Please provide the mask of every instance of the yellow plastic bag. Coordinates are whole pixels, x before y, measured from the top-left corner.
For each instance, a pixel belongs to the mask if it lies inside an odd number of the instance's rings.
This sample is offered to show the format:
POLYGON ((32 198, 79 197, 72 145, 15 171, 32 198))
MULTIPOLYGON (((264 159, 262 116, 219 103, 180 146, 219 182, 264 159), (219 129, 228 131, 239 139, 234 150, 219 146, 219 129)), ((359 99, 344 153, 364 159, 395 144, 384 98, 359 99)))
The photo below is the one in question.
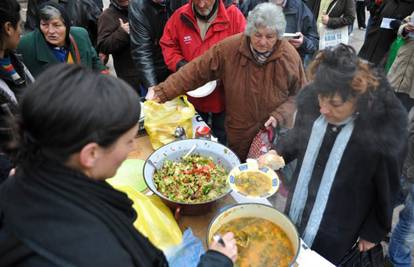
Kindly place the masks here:
POLYGON ((187 138, 192 138, 192 118, 195 114, 194 106, 188 101, 186 96, 183 96, 183 100, 179 97, 161 104, 151 101, 146 101, 144 104, 144 116, 145 114, 144 126, 149 137, 153 148, 156 149, 175 140, 174 133, 176 128, 179 126, 183 127, 186 133, 187 138))
POLYGON ((115 186, 116 189, 126 193, 133 202, 133 207, 137 213, 138 217, 134 224, 137 229, 151 241, 153 245, 164 251, 173 246, 180 244, 182 240, 182 233, 169 208, 155 195, 148 196, 140 192, 139 192, 128 186, 115 186))

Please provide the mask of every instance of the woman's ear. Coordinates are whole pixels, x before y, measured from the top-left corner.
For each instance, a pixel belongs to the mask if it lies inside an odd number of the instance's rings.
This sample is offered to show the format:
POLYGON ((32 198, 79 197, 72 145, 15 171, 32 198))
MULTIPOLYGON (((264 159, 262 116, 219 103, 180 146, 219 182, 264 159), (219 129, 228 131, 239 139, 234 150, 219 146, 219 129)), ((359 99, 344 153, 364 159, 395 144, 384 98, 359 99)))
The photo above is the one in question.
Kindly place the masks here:
POLYGON ((9 22, 7 22, 3 24, 4 30, 5 33, 9 36, 10 36, 14 33, 12 32, 16 30, 15 29, 12 24, 12 23, 8 21, 9 22))
POLYGON ((101 147, 96 143, 89 143, 83 147, 79 153, 79 164, 82 169, 87 169, 85 170, 91 169, 95 167, 98 159, 100 158, 101 152, 101 147))

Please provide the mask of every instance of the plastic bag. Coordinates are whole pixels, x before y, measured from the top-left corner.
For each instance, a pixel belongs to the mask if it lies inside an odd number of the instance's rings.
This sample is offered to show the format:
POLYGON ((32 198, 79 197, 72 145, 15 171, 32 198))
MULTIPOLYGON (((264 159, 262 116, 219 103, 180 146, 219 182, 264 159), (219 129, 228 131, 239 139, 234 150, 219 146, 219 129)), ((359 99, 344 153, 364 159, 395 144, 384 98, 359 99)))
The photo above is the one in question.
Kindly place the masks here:
POLYGON ((182 241, 182 233, 169 208, 155 195, 148 196, 135 190, 128 186, 116 186, 115 188, 127 194, 129 198, 133 201, 133 207, 138 215, 137 219, 134 223, 135 227, 152 242, 153 245, 164 251, 181 243, 182 241))
POLYGON ((143 177, 143 167, 146 161, 137 159, 126 159, 117 170, 115 176, 106 180, 109 183, 114 187, 121 186, 128 186, 137 191, 142 192, 148 188, 143 177))
POLYGON ((144 126, 149 137, 153 148, 156 149, 175 140, 174 131, 179 126, 184 128, 187 138, 192 138, 192 118, 195 114, 194 106, 187 100, 186 96, 183 96, 183 99, 179 98, 176 98, 163 104, 152 101, 146 101, 144 104, 144 115, 145 117, 144 126))
POLYGON ((349 40, 349 31, 348 26, 349 25, 334 29, 328 28, 324 25, 320 25, 318 29, 319 35, 320 36, 319 41, 319 50, 321 50, 325 48, 335 46, 341 43, 346 44, 348 44, 349 40))
POLYGON ((182 243, 165 251, 164 252, 168 261, 170 267, 196 267, 198 264, 201 256, 204 252, 204 248, 202 243, 200 239, 193 235, 191 228, 189 228, 184 231, 182 243))
POLYGON ((399 50, 405 43, 405 39, 400 36, 398 36, 391 45, 388 56, 385 68, 386 72, 387 73, 388 73, 394 61, 397 56, 399 50))
POLYGON ((341 263, 337 266, 342 267, 381 267, 385 266, 385 262, 384 257, 382 245, 380 243, 375 246, 367 251, 363 252, 360 252, 357 244, 349 251, 341 261, 341 263))
POLYGON ((259 130, 258 134, 255 136, 250 146, 247 158, 257 159, 257 158, 266 153, 271 149, 272 143, 275 136, 275 131, 274 129, 270 127, 263 130, 259 130))

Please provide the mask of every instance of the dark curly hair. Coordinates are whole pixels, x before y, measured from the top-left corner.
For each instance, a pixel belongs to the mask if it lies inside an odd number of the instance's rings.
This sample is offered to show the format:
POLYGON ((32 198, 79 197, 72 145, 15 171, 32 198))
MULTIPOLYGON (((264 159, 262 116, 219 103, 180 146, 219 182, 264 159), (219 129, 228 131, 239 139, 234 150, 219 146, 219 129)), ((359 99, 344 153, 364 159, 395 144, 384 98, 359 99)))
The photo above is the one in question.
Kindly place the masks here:
POLYGON ((308 76, 310 83, 307 88, 303 89, 298 98, 298 110, 307 105, 312 105, 311 111, 319 114, 320 107, 318 103, 317 96, 331 97, 336 94, 340 95, 344 102, 353 97, 356 97, 356 114, 357 118, 355 122, 356 126, 362 129, 359 133, 365 147, 374 151, 380 151, 385 154, 394 154, 403 155, 405 150, 407 122, 407 115, 401 103, 397 98, 383 71, 375 68, 368 62, 358 57, 354 49, 347 45, 342 44, 335 47, 319 51, 314 60, 308 67, 308 76))
POLYGON ((309 66, 307 71, 308 79, 312 81, 319 94, 323 96, 332 96, 337 93, 341 96, 344 101, 350 98, 376 90, 379 84, 378 73, 373 69, 371 67, 369 63, 363 60, 358 57, 354 48, 348 45, 340 44, 340 45, 322 50, 316 55, 314 60, 309 66))

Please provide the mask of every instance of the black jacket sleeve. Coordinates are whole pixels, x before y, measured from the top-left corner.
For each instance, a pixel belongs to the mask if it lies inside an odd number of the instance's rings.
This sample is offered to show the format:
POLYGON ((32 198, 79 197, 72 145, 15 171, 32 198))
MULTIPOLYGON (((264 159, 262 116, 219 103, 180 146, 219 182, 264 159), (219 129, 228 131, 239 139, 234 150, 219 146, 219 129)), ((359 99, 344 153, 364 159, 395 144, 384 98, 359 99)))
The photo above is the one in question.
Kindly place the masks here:
POLYGON ((229 258, 223 254, 217 251, 212 250, 208 250, 205 254, 201 256, 200 263, 199 261, 198 267, 232 267, 233 263, 230 258, 229 258))
POLYGON ((329 15, 329 19, 328 22, 327 27, 333 29, 339 28, 347 25, 351 25, 354 21, 356 12, 355 1, 353 0, 346 0, 343 2, 338 2, 338 4, 334 7, 332 11, 332 15, 329 15))
POLYGON ((131 1, 129 5, 129 16, 130 30, 131 52, 133 60, 138 70, 138 76, 146 88, 150 87, 158 84, 154 62, 153 60, 154 56, 154 46, 153 41, 151 37, 151 26, 149 22, 149 18, 143 13, 143 9, 139 5, 139 1, 131 1))
POLYGON ((360 233, 360 238, 373 243, 379 243, 391 229, 391 225, 394 202, 397 195, 400 189, 400 184, 399 179, 400 175, 398 157, 389 155, 387 156, 383 156, 379 163, 373 180, 373 184, 375 188, 376 198, 376 202, 373 209, 370 212, 363 224, 360 233))

